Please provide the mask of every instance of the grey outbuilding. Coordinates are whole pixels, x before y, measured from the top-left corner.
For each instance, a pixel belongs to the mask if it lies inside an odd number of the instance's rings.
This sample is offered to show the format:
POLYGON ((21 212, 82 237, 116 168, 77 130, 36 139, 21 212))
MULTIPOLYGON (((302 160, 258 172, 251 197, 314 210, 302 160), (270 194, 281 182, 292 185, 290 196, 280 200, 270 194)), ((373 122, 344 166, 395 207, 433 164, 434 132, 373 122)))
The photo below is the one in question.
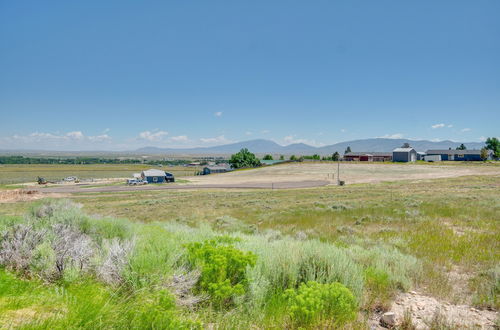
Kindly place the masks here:
POLYGON ((415 162, 417 159, 417 152, 414 148, 410 147, 404 148, 406 147, 400 147, 402 148, 397 148, 393 150, 393 157, 392 157, 394 162, 415 162))

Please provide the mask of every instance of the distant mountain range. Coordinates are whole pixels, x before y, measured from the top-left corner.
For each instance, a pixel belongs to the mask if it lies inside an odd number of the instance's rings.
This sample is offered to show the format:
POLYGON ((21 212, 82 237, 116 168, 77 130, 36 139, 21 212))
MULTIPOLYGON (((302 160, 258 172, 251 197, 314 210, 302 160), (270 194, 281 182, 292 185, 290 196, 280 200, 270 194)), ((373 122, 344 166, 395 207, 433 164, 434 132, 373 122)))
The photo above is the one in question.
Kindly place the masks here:
POLYGON ((415 140, 401 139, 373 138, 358 140, 348 141, 321 147, 316 147, 301 143, 284 146, 278 144, 273 141, 261 139, 240 142, 218 146, 198 148, 187 148, 183 149, 171 148, 146 147, 135 150, 134 153, 145 154, 191 155, 197 154, 218 155, 232 154, 243 148, 248 148, 252 153, 265 154, 263 153, 289 155, 293 154, 300 155, 310 155, 314 154, 327 155, 334 153, 336 151, 343 154, 348 145, 352 151, 363 152, 367 151, 376 152, 389 152, 405 143, 409 143, 414 148, 418 151, 425 151, 429 149, 446 149, 450 148, 454 149, 462 143, 469 149, 479 149, 483 147, 485 143, 471 142, 464 142, 442 141, 436 142, 425 140, 413 141, 415 140))
POLYGON ((442 141, 436 142, 425 140, 418 141, 405 139, 372 138, 372 139, 353 140, 320 147, 315 147, 302 143, 292 144, 285 146, 280 145, 271 140, 259 139, 240 142, 210 147, 186 148, 171 148, 145 147, 134 150, 124 151, 61 151, 39 150, 0 150, 0 154, 7 155, 42 156, 61 156, 73 157, 77 156, 122 157, 147 155, 188 157, 198 155, 205 155, 224 156, 232 154, 243 148, 247 148, 252 152, 261 155, 266 154, 281 155, 310 155, 315 154, 326 155, 330 155, 336 151, 342 155, 348 146, 355 152, 389 152, 407 142, 418 151, 425 151, 431 149, 446 149, 450 148, 454 149, 462 143, 469 149, 481 149, 485 143, 473 142, 464 142, 442 141))

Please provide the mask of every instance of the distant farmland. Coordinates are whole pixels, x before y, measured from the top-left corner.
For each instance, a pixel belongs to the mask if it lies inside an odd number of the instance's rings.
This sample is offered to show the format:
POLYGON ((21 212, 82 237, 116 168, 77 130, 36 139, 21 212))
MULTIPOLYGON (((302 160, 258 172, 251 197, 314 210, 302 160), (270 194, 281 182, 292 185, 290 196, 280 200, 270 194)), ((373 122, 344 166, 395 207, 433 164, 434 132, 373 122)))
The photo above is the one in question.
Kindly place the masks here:
MULTIPOLYGON (((43 177, 49 181, 57 181, 69 176, 75 176, 81 179, 93 179, 131 177, 133 173, 154 167, 153 165, 133 164, 102 164, 80 165, 73 165, 65 164, 61 165, 29 164, 21 164, 19 165, 0 165, 0 184, 11 184, 31 182, 35 182, 38 176, 43 177)), ((164 170, 173 174, 177 177, 194 175, 200 168, 177 166, 172 167, 164 166, 164 170)))

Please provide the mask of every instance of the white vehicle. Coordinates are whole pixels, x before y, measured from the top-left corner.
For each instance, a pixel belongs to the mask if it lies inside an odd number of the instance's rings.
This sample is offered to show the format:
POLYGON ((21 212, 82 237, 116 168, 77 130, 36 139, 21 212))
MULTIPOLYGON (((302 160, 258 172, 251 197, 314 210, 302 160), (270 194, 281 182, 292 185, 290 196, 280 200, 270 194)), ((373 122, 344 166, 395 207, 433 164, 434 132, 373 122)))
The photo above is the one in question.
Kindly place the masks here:
POLYGON ((142 185, 147 184, 147 181, 145 180, 131 179, 127 179, 127 184, 130 185, 142 185))

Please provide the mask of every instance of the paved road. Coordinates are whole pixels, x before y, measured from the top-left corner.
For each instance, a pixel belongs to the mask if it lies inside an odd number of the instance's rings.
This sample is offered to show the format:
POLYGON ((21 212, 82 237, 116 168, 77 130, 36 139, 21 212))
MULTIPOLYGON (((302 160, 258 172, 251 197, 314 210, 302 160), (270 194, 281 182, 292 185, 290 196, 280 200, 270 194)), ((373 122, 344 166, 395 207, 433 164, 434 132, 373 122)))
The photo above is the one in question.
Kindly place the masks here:
POLYGON ((230 184, 211 184, 197 185, 189 184, 185 185, 167 184, 152 184, 140 186, 126 186, 128 185, 113 186, 91 187, 87 188, 83 185, 42 187, 31 188, 28 190, 35 190, 42 193, 71 193, 94 192, 123 192, 134 191, 157 190, 170 190, 201 189, 285 189, 308 188, 325 186, 331 183, 329 181, 321 180, 312 181, 285 182, 269 183, 252 183, 230 184))

